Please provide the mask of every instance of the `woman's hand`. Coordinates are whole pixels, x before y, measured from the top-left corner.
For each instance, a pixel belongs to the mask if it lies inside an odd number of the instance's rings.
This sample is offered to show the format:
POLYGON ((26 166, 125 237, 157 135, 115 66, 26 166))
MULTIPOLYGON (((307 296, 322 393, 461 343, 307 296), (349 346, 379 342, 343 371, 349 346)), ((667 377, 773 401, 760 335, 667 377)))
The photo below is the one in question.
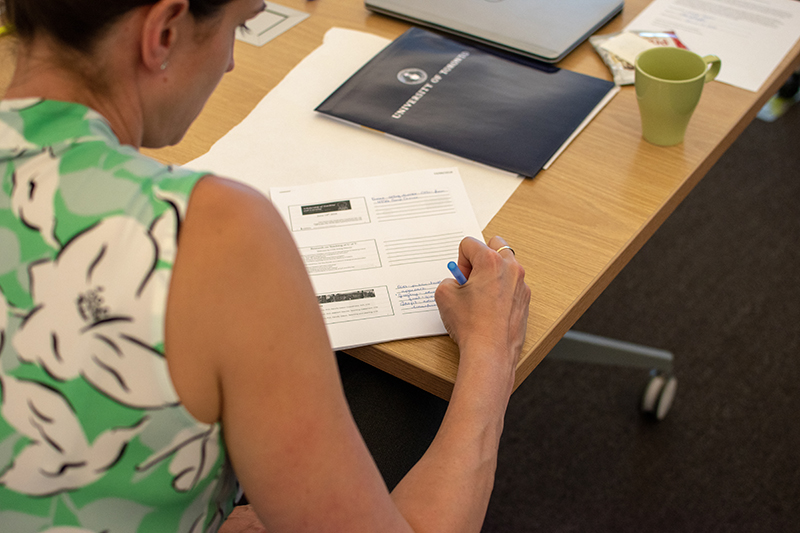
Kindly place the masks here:
POLYGON ((502 353, 506 364, 514 367, 518 360, 525 336, 530 298, 530 290, 524 281, 525 271, 517 261, 514 253, 501 237, 493 237, 487 245, 469 236, 463 240, 459 248, 458 266, 468 280, 463 286, 453 279, 445 279, 436 290, 436 300, 447 331, 460 348, 462 355, 476 353, 502 353))

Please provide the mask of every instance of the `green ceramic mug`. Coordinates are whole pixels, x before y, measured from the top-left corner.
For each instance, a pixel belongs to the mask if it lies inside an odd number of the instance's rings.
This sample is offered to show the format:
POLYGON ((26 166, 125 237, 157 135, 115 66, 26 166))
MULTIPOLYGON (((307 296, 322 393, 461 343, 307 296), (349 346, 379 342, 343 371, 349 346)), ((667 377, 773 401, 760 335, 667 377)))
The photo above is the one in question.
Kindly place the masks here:
POLYGON ((718 75, 722 63, 718 57, 711 55, 702 57, 695 53, 685 49, 669 47, 658 47, 643 51, 635 59, 635 88, 641 115, 643 138, 656 145, 669 146, 682 142, 691 116, 700 98, 704 84, 712 80, 718 75))

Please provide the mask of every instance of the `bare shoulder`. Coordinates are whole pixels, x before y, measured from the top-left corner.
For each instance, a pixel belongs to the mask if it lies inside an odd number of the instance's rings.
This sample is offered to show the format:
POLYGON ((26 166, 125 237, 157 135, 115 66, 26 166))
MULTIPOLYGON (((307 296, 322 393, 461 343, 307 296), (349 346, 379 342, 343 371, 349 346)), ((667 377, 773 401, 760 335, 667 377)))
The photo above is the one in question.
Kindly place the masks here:
MULTIPOLYGON (((258 230, 258 224, 277 225, 282 223, 279 216, 268 199, 258 191, 247 185, 233 180, 212 176, 206 176, 195 187, 191 196, 185 226, 189 239, 197 237, 204 241, 213 240, 223 236, 236 236, 237 240, 228 244, 235 245, 243 239, 250 237, 258 230), (243 231, 250 227, 253 231, 243 231)), ((183 231, 180 239, 184 238, 183 231)))
POLYGON ((285 337, 290 317, 305 325, 320 342, 327 342, 321 317, 303 264, 286 227, 269 200, 256 190, 231 180, 210 176, 200 181, 191 195, 186 217, 180 231, 178 252, 169 293, 165 346, 172 377, 181 400, 195 417, 206 422, 219 420, 224 381, 258 360, 263 365, 269 356, 268 347, 277 347, 290 341, 285 337))

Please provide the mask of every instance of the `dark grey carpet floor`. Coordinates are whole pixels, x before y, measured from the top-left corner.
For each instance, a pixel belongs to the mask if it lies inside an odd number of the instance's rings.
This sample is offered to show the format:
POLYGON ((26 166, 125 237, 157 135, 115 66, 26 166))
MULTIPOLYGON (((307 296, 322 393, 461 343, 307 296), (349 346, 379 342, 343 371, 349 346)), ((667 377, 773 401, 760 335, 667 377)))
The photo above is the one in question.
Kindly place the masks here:
POLYGON ((545 360, 513 395, 504 434, 495 489, 484 528, 484 532, 800 532, 800 158, 800 104, 773 123, 753 122, 680 206, 578 322, 574 329, 674 351, 679 387, 673 408, 662 423, 644 420, 636 410, 648 373, 638 370, 545 360))
MULTIPOLYGON (((512 396, 501 446, 496 485, 483 529, 484 533, 559 532, 700 532, 753 533, 800 532, 800 267, 800 103, 774 123, 754 121, 578 322, 574 329, 673 351, 679 384, 674 406, 664 421, 656 422, 640 416, 638 405, 649 374, 641 370, 544 360, 512 396)), ((422 454, 438 428, 447 403, 340 353, 343 383, 355 418, 390 488, 422 454)))

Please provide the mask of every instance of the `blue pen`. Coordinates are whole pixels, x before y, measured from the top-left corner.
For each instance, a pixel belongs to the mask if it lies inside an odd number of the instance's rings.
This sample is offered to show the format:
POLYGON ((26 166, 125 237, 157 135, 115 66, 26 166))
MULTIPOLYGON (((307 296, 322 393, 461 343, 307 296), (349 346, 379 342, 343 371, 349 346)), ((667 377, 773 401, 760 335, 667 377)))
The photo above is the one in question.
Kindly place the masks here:
POLYGON ((447 266, 456 280, 461 285, 465 284, 467 280, 454 261, 450 261, 447 266))

